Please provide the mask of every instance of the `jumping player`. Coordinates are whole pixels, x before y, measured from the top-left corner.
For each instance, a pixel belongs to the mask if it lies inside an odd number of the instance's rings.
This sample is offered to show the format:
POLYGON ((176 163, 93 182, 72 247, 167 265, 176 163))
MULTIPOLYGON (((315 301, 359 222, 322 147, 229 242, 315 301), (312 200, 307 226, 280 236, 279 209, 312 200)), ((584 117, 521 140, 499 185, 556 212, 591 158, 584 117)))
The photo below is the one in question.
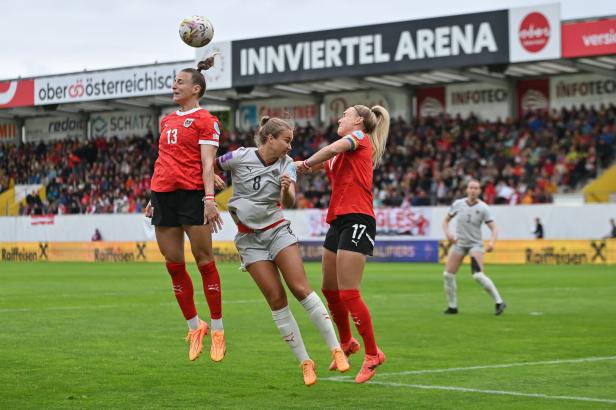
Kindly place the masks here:
POLYGON ((217 168, 231 172, 233 185, 233 196, 228 204, 229 211, 238 227, 235 243, 241 257, 242 267, 248 271, 269 304, 273 319, 282 337, 300 362, 305 385, 310 386, 316 382, 315 364, 308 355, 295 319, 289 308, 286 294, 278 270, 282 276, 289 289, 304 308, 326 342, 338 369, 342 372, 349 370, 347 358, 341 348, 327 310, 318 295, 312 289, 307 279, 296 237, 291 230, 290 222, 285 220, 280 207, 281 202, 285 207, 293 207, 295 200, 296 167, 287 153, 291 150, 293 127, 283 119, 264 117, 255 140, 258 148, 241 148, 217 158, 217 168))
POLYGON ((449 306, 443 313, 448 314, 458 314, 457 299, 457 287, 455 275, 467 253, 471 256, 471 270, 472 276, 492 297, 496 303, 495 314, 500 316, 505 309, 506 305, 491 279, 484 274, 484 251, 481 230, 482 224, 486 223, 492 233, 485 252, 492 252, 497 238, 497 228, 489 208, 486 203, 478 199, 481 192, 480 183, 472 178, 468 183, 466 191, 467 197, 454 201, 443 222, 443 230, 446 237, 452 245, 449 252, 444 273, 444 287, 449 306), (449 222, 457 215, 456 237, 449 232, 449 222))
MULTIPOLYGON (((347 355, 357 352, 360 348, 358 341, 352 337, 348 315, 350 314, 364 342, 365 354, 363 364, 355 379, 356 383, 363 383, 373 378, 377 367, 385 361, 385 356, 376 344, 371 316, 359 290, 367 255, 372 255, 376 231, 376 225, 373 207, 373 168, 379 165, 384 152, 389 130, 389 114, 386 109, 380 106, 369 108, 363 105, 356 105, 346 109, 339 121, 338 134, 341 138, 320 150, 304 161, 295 163, 299 172, 311 172, 324 168, 332 186, 332 191, 327 217, 330 227, 325 237, 323 259, 323 283, 322 290, 327 300, 330 311, 337 326, 342 348, 347 355)), ((330 370, 336 369, 336 363, 331 363, 330 370)))
POLYGON ((206 83, 201 71, 210 68, 214 62, 214 55, 198 63, 198 69, 187 68, 177 74, 172 87, 174 100, 180 108, 162 119, 158 158, 155 164, 151 185, 151 199, 146 208, 146 215, 152 218, 158 246, 166 261, 166 267, 171 279, 178 304, 188 324, 189 360, 197 360, 203 348, 203 338, 208 332, 208 324, 198 316, 195 305, 193 283, 186 269, 184 257, 184 233, 189 237, 192 253, 202 277, 203 286, 211 317, 212 337, 210 355, 213 361, 222 361, 226 348, 222 318, 221 285, 212 250, 212 230, 216 231, 223 226, 214 198, 214 164, 221 131, 218 119, 198 105, 205 91, 206 83))

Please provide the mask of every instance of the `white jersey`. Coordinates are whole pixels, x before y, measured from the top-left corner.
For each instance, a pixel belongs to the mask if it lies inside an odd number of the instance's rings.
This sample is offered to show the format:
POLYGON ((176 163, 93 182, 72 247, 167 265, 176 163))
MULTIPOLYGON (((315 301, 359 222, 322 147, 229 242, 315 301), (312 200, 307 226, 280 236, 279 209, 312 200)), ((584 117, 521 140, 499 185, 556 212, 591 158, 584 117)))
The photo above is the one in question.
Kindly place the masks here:
POLYGON ((296 183, 297 173, 293 161, 288 155, 279 159, 272 164, 268 164, 260 157, 256 148, 241 148, 223 155, 217 158, 218 165, 222 170, 231 171, 233 191, 233 195, 228 204, 229 210, 236 223, 240 222, 252 229, 261 229, 281 220, 284 219, 280 203, 281 189, 280 176, 287 173, 292 181, 296 183))
POLYGON ((448 215, 452 218, 457 216, 457 225, 456 230, 457 244, 462 247, 469 247, 482 244, 482 239, 481 228, 483 223, 494 221, 488 205, 479 199, 474 205, 470 205, 467 198, 463 198, 453 202, 449 210, 448 215))

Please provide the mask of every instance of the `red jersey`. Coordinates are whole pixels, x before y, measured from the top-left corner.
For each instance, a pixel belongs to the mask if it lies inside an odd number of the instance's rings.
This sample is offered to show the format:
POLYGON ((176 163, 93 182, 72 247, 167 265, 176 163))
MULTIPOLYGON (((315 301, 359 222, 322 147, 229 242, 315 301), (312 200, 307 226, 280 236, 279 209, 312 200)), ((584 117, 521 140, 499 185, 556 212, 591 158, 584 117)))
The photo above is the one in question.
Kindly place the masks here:
POLYGON ((220 124, 218 119, 206 110, 199 107, 189 111, 183 112, 177 111, 164 117, 160 124, 161 133, 159 141, 159 154, 155 164, 151 185, 151 190, 157 192, 169 192, 177 190, 204 190, 200 146, 206 144, 218 147, 220 135, 220 124))
POLYGON ((353 213, 359 213, 375 217, 373 206, 373 177, 372 146, 368 135, 361 131, 355 131, 344 137, 354 145, 352 149, 337 155, 324 163, 324 168, 332 187, 332 192, 327 215, 327 223, 334 221, 338 216, 353 213))

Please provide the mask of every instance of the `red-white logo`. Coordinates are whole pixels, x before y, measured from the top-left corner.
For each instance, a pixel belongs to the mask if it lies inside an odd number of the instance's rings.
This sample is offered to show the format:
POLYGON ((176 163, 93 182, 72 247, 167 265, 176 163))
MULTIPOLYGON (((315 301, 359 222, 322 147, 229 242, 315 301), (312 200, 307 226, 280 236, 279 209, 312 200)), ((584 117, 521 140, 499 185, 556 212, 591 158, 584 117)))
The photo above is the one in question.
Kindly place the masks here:
POLYGON ((519 39, 523 48, 529 52, 536 53, 545 48, 549 40, 551 31, 549 23, 546 17, 541 12, 532 12, 525 17, 522 21, 519 28, 519 39))

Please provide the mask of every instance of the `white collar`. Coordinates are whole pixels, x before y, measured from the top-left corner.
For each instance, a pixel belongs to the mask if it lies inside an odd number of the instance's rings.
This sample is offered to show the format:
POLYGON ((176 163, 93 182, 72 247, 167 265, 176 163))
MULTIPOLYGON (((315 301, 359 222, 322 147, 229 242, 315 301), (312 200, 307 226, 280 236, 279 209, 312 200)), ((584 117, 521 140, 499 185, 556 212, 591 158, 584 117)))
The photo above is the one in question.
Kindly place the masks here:
POLYGON ((183 112, 179 110, 176 111, 176 114, 179 116, 183 116, 191 114, 197 111, 202 109, 202 107, 197 107, 187 111, 183 112))

